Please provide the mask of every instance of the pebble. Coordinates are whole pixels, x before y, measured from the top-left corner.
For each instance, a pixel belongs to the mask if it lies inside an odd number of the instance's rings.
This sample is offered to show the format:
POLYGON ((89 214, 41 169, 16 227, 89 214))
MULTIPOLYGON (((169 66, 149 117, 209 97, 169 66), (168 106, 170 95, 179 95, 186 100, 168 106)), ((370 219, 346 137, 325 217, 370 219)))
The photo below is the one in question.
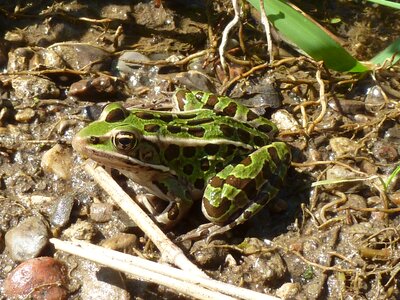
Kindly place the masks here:
POLYGON ((350 180, 355 178, 359 178, 359 175, 349 170, 344 168, 341 166, 336 165, 326 171, 326 180, 333 181, 339 180, 339 181, 343 180, 343 182, 335 183, 326 185, 324 186, 328 189, 336 189, 342 191, 354 191, 359 186, 361 186, 359 182, 345 182, 346 178, 350 180))
POLYGON ((390 143, 386 141, 378 141, 374 143, 372 150, 372 152, 376 159, 377 159, 382 162, 387 163, 393 162, 397 160, 398 158, 398 153, 394 144, 390 143))
POLYGON ((22 261, 39 256, 39 255, 46 245, 47 245, 49 237, 48 226, 43 218, 38 216, 34 216, 28 218, 21 222, 15 227, 7 231, 5 235, 5 241, 6 247, 11 256, 14 261, 22 261))
POLYGON ((192 70, 190 70, 186 72, 176 73, 176 74, 173 78, 174 82, 179 85, 184 86, 190 90, 199 90, 204 91, 215 92, 215 87, 213 83, 210 78, 206 75, 198 71, 192 70))
POLYGON ((71 178, 72 158, 72 152, 70 148, 64 147, 59 144, 57 144, 42 155, 41 166, 45 172, 54 174, 60 178, 67 180, 71 178))
POLYGON ((63 231, 62 237, 65 239, 69 240, 74 239, 90 241, 94 236, 96 232, 94 227, 92 223, 91 223, 87 221, 79 220, 63 231))
POLYGON ((105 248, 120 251, 125 251, 130 248, 135 247, 138 241, 137 236, 133 234, 122 233, 118 233, 112 237, 109 238, 102 241, 100 245, 105 248))
POLYGON ((90 207, 90 216, 93 221, 98 222, 106 222, 110 220, 112 216, 113 209, 113 205, 110 203, 92 203, 90 207))
POLYGON ((68 278, 67 269, 61 262, 50 257, 40 257, 27 260, 19 265, 9 274, 4 282, 4 294, 10 298, 15 297, 27 299, 44 300, 60 300, 67 299, 68 290, 67 289, 68 278))
POLYGON ((335 152, 336 156, 341 156, 346 154, 355 155, 356 152, 358 148, 360 148, 359 144, 356 142, 348 138, 344 137, 334 137, 329 140, 329 143, 333 151, 335 152))
POLYGON ((27 123, 31 121, 35 116, 35 111, 31 108, 24 108, 26 109, 19 110, 15 115, 15 120, 18 122, 23 123, 27 123))
POLYGON ((117 72, 120 76, 124 75, 125 76, 131 76, 135 74, 136 74, 136 70, 142 66, 140 63, 143 62, 149 62, 150 60, 148 57, 138 52, 134 51, 124 51, 121 56, 117 59, 115 67, 117 72))
POLYGON ((278 288, 275 295, 282 299, 296 299, 296 295, 298 294, 301 289, 301 287, 299 283, 295 283, 287 282, 288 283, 284 283, 282 286, 278 288))
POLYGON ((70 218, 70 217, 74 203, 74 198, 71 194, 67 194, 57 199, 54 205, 54 209, 51 215, 50 220, 51 224, 56 227, 60 227, 64 226, 69 222, 70 218))
POLYGON ((280 131, 296 131, 300 130, 300 127, 298 123, 294 118, 288 111, 281 109, 272 114, 271 119, 277 126, 280 131))
POLYGON ((63 60, 67 67, 76 70, 82 70, 94 72, 109 69, 111 62, 110 53, 100 48, 84 43, 64 42, 66 43, 57 43, 50 46, 46 49, 53 51, 63 60))
POLYGON ((11 82, 13 88, 15 92, 15 96, 19 99, 36 98, 42 99, 57 98, 60 96, 60 91, 57 87, 54 82, 53 82, 48 79, 37 76, 27 75, 23 75, 12 79, 11 82))
POLYGON ((363 101, 353 100, 341 99, 338 104, 336 101, 331 101, 329 102, 329 106, 333 109, 342 113, 352 115, 361 114, 365 113, 365 105, 363 101))
POLYGON ((109 76, 101 76, 94 78, 81 80, 72 84, 69 90, 68 95, 76 98, 81 101, 97 101, 107 99, 115 95, 118 91, 117 86, 117 82, 109 76))

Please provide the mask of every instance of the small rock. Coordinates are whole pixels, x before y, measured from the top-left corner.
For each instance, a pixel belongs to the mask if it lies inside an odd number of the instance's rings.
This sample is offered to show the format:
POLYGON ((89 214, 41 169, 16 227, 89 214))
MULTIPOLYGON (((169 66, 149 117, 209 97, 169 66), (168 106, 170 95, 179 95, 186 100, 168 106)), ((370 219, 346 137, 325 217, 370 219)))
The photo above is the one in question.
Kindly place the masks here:
POLYGON ((67 180, 71 177, 72 159, 72 152, 70 148, 64 147, 57 143, 53 148, 49 149, 43 156, 41 162, 41 166, 45 172, 54 174, 63 179, 67 180))
POLYGON ((28 260, 20 264, 9 274, 4 282, 4 294, 8 297, 20 297, 25 299, 48 300, 60 300, 67 299, 68 294, 67 289, 68 278, 67 269, 62 263, 50 257, 40 257, 28 260))
POLYGON ((64 226, 69 222, 70 218, 70 217, 74 203, 74 197, 71 197, 73 196, 67 194, 66 196, 60 197, 56 203, 55 203, 53 212, 50 218, 50 221, 52 225, 56 227, 60 227, 64 226))
POLYGON ((336 101, 331 101, 329 102, 329 106, 333 108, 335 110, 341 112, 339 113, 349 114, 353 116, 357 114, 360 114, 365 113, 365 103, 362 101, 354 100, 340 99, 342 100, 338 100, 338 104, 336 101))
POLYGON ((68 95, 76 98, 81 101, 97 101, 107 99, 115 95, 118 91, 117 86, 117 82, 108 76, 100 76, 100 77, 82 80, 76 82, 71 85, 68 95))
POLYGON ((99 47, 96 47, 88 44, 82 43, 67 42, 63 43, 57 43, 52 45, 47 48, 53 51, 63 60, 67 67, 76 70, 82 70, 95 72, 96 71, 106 70, 109 69, 111 61, 110 57, 110 53, 99 47))
POLYGON ((121 251, 125 251, 130 248, 135 247, 137 242, 137 236, 133 234, 121 233, 119 233, 112 237, 107 239, 103 240, 100 245, 103 247, 114 250, 121 251))
POLYGON ((11 83, 13 88, 15 92, 16 97, 20 99, 35 98, 43 99, 54 98, 58 98, 60 94, 60 90, 56 87, 55 83, 45 78, 29 75, 21 76, 12 79, 11 83))
POLYGON ((285 110, 281 109, 272 114, 271 119, 276 125, 280 131, 296 131, 300 130, 300 127, 298 123, 293 117, 290 113, 285 110))
POLYGON ((109 203, 92 203, 90 207, 90 218, 96 222, 106 222, 110 220, 112 215, 113 209, 113 205, 109 203))
POLYGON ((121 56, 117 59, 115 68, 120 76, 131 76, 136 74, 136 70, 144 65, 140 63, 142 62, 149 62, 150 60, 148 57, 136 51, 124 51, 121 56))
POLYGON ((284 283, 281 287, 277 289, 276 293, 276 297, 277 296, 282 299, 296 299, 296 295, 298 294, 301 289, 301 287, 299 283, 293 283, 287 282, 289 283, 284 283))
POLYGON ((351 180, 357 178, 359 178, 359 175, 342 167, 343 166, 340 166, 336 165, 326 171, 326 180, 333 181, 344 181, 342 182, 334 183, 326 185, 324 186, 328 189, 337 189, 341 191, 348 191, 348 192, 352 191, 354 192, 357 188, 361 186, 360 182, 348 181, 346 183, 346 180, 351 180))
POLYGON ((190 90, 199 90, 204 91, 215 92, 215 87, 210 78, 206 75, 198 71, 190 70, 189 71, 180 73, 172 74, 174 76, 171 76, 176 84, 182 86, 184 86, 190 90))
POLYGON ((329 143, 332 149, 338 157, 347 154, 349 154, 354 155, 358 148, 360 148, 359 144, 356 142, 349 139, 345 137, 334 137, 329 140, 329 143))
POLYGON ((9 230, 5 235, 5 241, 6 247, 14 261, 22 261, 39 256, 39 255, 48 242, 49 235, 48 231, 48 227, 42 217, 33 216, 24 220, 15 227, 9 230))
POLYGON ((386 141, 377 141, 373 146, 372 152, 375 157, 376 158, 380 161, 385 163, 388 162, 393 162, 397 160, 398 158, 398 153, 394 144, 391 143, 386 141))
POLYGON ((63 238, 70 240, 72 239, 85 240, 90 241, 94 236, 96 232, 94 226, 90 222, 86 221, 78 220, 77 222, 73 224, 68 228, 63 231, 63 238))
POLYGON ((35 116, 35 111, 31 108, 25 108, 25 109, 18 111, 17 112, 15 115, 15 119, 17 122, 26 123, 30 122, 35 116))

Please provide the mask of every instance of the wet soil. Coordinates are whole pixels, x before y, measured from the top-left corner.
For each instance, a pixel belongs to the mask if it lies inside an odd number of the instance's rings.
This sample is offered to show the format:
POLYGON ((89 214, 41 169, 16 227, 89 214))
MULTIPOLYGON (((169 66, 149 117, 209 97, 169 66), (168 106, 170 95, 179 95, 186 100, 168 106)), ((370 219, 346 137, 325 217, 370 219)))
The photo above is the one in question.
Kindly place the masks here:
MULTIPOLYGON (((268 60, 265 38, 256 12, 246 6, 247 17, 232 33, 227 48, 228 69, 223 72, 217 50, 224 27, 234 17, 230 1, 201 1, 165 0, 159 8, 152 1, 20 1, 16 4, 0 2, 0 158, 0 285, 18 263, 5 245, 5 234, 31 216, 44 216, 51 236, 67 239, 78 238, 100 244, 113 239, 124 245, 121 250, 157 260, 160 255, 143 234, 108 198, 82 170, 82 160, 71 148, 72 137, 83 126, 98 117, 104 103, 118 101, 126 105, 171 110, 171 94, 178 87, 215 92, 239 99, 259 113, 274 120, 280 130, 277 140, 285 141, 292 149, 293 161, 284 185, 275 200, 249 221, 207 244, 201 241, 181 245, 190 258, 213 278, 286 299, 398 299, 400 183, 395 170, 399 163, 400 146, 399 69, 397 65, 363 75, 336 73, 301 55, 284 43, 275 41, 276 60, 272 65, 264 64, 268 60)), ((394 40, 399 27, 398 13, 390 9, 353 1, 298 1, 297 5, 340 38, 351 53, 361 60, 367 60, 394 40)), ((89 297, 91 288, 84 284, 95 276, 85 274, 85 269, 93 271, 88 263, 56 251, 47 245, 39 255, 57 257, 68 266, 70 281, 68 288, 70 299, 89 297)), ((139 284, 136 280, 119 277, 129 296, 135 299, 174 299, 178 296, 165 288, 139 284)), ((206 222, 197 203, 186 219, 169 233, 174 238, 206 222)), ((123 186, 128 183, 117 175, 123 186)))

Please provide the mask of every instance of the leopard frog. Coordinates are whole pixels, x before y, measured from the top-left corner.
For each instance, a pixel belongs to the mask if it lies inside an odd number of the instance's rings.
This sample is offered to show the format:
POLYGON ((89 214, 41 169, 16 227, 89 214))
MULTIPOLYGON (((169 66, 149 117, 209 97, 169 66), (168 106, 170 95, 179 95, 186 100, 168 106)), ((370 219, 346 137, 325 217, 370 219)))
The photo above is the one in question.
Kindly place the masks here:
POLYGON ((118 170, 127 177, 146 188, 155 198, 150 198, 144 205, 154 216, 159 223, 171 226, 177 223, 188 211, 194 201, 202 200, 202 209, 204 216, 216 226, 215 233, 222 233, 239 224, 243 223, 256 213, 277 194, 286 175, 291 159, 291 152, 284 142, 272 142, 278 128, 269 120, 260 116, 241 104, 227 97, 220 97, 210 93, 180 89, 173 96, 174 111, 159 111, 137 108, 127 109, 117 102, 106 105, 98 120, 83 128, 75 137, 72 142, 74 149, 82 155, 90 158, 101 164, 118 170))

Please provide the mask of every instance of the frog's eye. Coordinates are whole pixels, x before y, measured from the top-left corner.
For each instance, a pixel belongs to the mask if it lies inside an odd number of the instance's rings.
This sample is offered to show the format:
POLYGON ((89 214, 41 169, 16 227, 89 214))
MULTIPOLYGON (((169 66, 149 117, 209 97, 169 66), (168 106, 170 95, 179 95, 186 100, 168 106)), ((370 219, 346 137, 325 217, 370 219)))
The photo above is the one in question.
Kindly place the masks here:
POLYGON ((117 107, 109 111, 105 117, 105 121, 111 123, 122 121, 127 117, 127 112, 124 108, 120 107, 117 107))
POLYGON ((128 151, 132 149, 136 146, 137 140, 136 136, 131 132, 123 131, 119 131, 113 138, 113 143, 116 148, 117 149, 123 151, 128 151))

